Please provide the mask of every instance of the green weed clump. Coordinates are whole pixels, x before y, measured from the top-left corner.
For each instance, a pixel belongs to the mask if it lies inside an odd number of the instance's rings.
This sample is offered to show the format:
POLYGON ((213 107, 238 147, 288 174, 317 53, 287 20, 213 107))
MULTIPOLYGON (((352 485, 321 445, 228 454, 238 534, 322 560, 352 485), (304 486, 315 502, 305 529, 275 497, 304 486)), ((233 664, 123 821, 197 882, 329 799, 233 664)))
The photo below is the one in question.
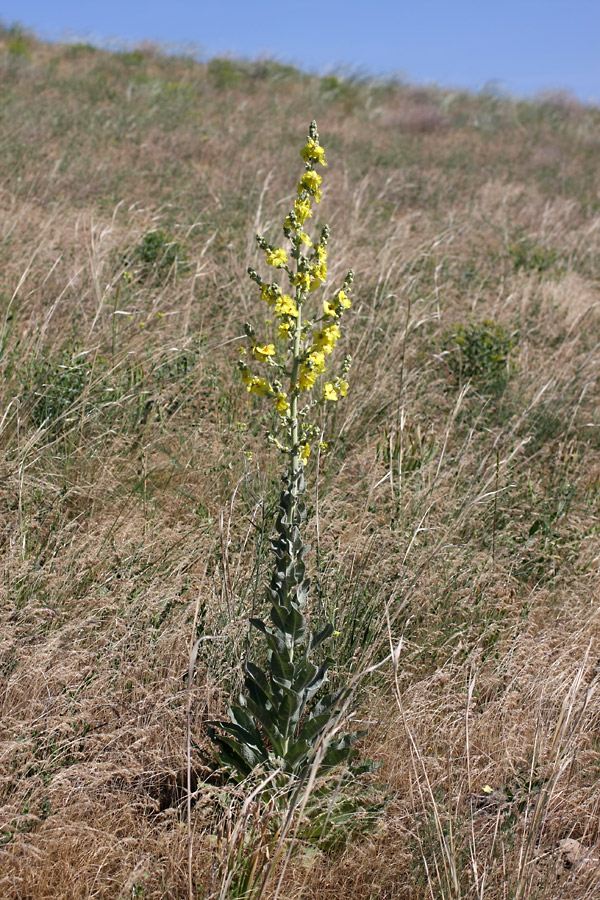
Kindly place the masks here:
POLYGON ((162 229, 148 230, 130 253, 124 256, 125 274, 129 280, 134 277, 144 280, 152 276, 165 278, 172 270, 182 274, 189 271, 190 264, 185 244, 178 241, 162 229))
POLYGON ((460 385, 470 379, 480 388, 501 390, 505 385, 511 373, 511 354, 516 346, 516 341, 512 334, 502 325, 490 319, 486 319, 479 323, 471 322, 465 325, 458 325, 443 337, 444 356, 450 372, 460 385))
POLYGON ((555 249, 550 247, 544 247, 536 244, 527 239, 523 239, 508 245, 508 252, 516 270, 522 269, 542 273, 555 267, 557 263, 557 253, 555 249))
POLYGON ((39 357, 31 362, 21 374, 21 382, 24 396, 28 401, 31 419, 36 427, 45 426, 55 432, 67 429, 71 420, 71 414, 77 415, 75 409, 90 382, 92 370, 88 354, 76 354, 70 349, 66 349, 54 357, 39 357))
POLYGON ((322 177, 315 168, 327 164, 314 121, 301 155, 306 168, 297 186, 297 198, 284 220, 283 233, 292 248, 289 252, 257 235, 258 245, 265 255, 267 265, 287 276, 287 285, 265 280, 252 268, 248 270, 272 316, 269 334, 260 339, 250 324, 245 325, 248 349, 243 346, 238 368, 248 393, 267 399, 277 416, 268 439, 287 459, 272 545, 275 561, 267 593, 271 621, 251 617, 250 624, 262 636, 267 654, 264 668, 249 660, 244 665, 244 690, 229 710, 229 721, 214 722, 210 733, 218 748, 217 760, 234 782, 251 784, 255 803, 262 805, 262 828, 238 837, 228 846, 227 875, 230 897, 256 897, 280 852, 299 807, 305 812, 300 834, 306 840, 333 842, 332 835, 340 825, 348 832, 357 804, 344 793, 344 783, 372 767, 351 766, 357 752, 353 746, 362 733, 343 730, 350 690, 347 685, 331 693, 323 693, 332 659, 318 651, 335 634, 331 622, 311 630, 305 616, 310 586, 304 559, 309 549, 301 533, 306 521, 304 468, 320 431, 313 421, 316 408, 336 404, 348 393, 349 356, 336 369, 329 361, 338 342, 343 315, 351 306, 349 295, 354 275, 351 270, 340 285, 316 305, 312 296, 327 283, 328 225, 324 225, 314 243, 304 226, 313 213, 313 203, 320 203, 322 177), (347 769, 330 782, 326 776, 342 765, 347 769))

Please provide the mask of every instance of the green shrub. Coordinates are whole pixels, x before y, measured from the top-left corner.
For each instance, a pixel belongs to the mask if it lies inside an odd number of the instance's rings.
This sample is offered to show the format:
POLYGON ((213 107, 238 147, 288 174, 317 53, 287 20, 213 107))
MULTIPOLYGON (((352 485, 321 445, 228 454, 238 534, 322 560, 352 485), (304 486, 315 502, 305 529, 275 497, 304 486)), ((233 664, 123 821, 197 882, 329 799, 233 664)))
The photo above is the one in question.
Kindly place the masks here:
POLYGON ((217 88, 224 89, 238 85, 242 78, 243 74, 242 67, 234 61, 224 58, 216 58, 209 61, 207 65, 207 73, 209 78, 217 88))
POLYGON ((31 60, 31 52, 29 44, 27 40, 21 37, 17 37, 9 41, 7 45, 8 54, 10 58, 14 59, 31 60))
POLYGON ((76 59, 86 55, 96 53, 98 49, 90 43, 84 42, 75 42, 77 43, 69 44, 65 49, 65 56, 68 58, 76 59))
POLYGON ((91 368, 87 354, 75 355, 72 350, 64 350, 57 356, 46 356, 35 359, 22 375, 22 398, 29 406, 31 419, 36 427, 46 426, 52 433, 63 432, 72 423, 76 408, 90 380, 91 368))
POLYGON ((516 345, 516 341, 504 326, 487 318, 479 323, 471 322, 465 325, 456 325, 451 332, 445 334, 443 338, 444 357, 452 375, 461 384, 468 379, 474 382, 480 387, 503 388, 511 372, 510 357, 516 345))
POLYGON ((146 231, 139 244, 130 252, 123 257, 123 262, 126 268, 130 271, 130 275, 134 275, 141 279, 145 279, 153 275, 165 276, 174 268, 180 273, 189 271, 190 265, 184 243, 178 241, 161 229, 146 231))
POLYGON ((557 261, 557 254, 555 249, 540 246, 526 239, 523 239, 508 245, 508 252, 513 262, 515 270, 522 269, 532 271, 543 272, 555 266, 557 261))

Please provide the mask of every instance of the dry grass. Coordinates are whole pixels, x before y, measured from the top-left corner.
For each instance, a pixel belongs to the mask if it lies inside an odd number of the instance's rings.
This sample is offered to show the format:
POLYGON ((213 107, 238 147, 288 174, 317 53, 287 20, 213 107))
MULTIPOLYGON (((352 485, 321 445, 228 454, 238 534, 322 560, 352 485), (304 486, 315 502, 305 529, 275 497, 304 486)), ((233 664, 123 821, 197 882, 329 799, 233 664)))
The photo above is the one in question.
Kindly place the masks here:
POLYGON ((207 896, 215 871, 216 788, 204 780, 205 721, 221 713, 238 683, 250 611, 260 609, 279 462, 263 451, 261 408, 248 407, 232 372, 243 321, 259 322, 263 312, 244 271, 257 261, 252 235, 258 228, 273 236, 298 174, 297 146, 311 117, 317 118, 329 161, 322 213, 332 226, 333 278, 352 264, 357 272, 356 300, 344 335, 354 359, 352 393, 325 427, 332 450, 318 462, 318 515, 313 517, 314 617, 325 611, 337 629, 333 678, 345 679, 397 651, 395 672, 389 664, 359 683, 355 717, 370 724, 363 753, 382 763, 373 780, 387 807, 376 830, 333 853, 300 846, 281 881, 280 898, 593 898, 600 879, 598 699, 600 446, 597 336, 600 319, 600 112, 552 97, 533 103, 304 76, 274 64, 196 63, 151 52, 118 55, 27 41, 24 54, 7 31, 0 42, 2 73, 0 357, 0 542, 3 566, 0 659, 0 893, 11 900, 188 898, 207 896), (465 381, 453 366, 455 325, 492 319, 517 341, 507 368, 465 381), (153 267, 122 283, 124 262, 153 228, 184 244, 189 266, 153 267), (221 637, 201 645, 190 704, 194 798, 191 820, 185 815, 187 672, 189 647, 202 633, 221 637))

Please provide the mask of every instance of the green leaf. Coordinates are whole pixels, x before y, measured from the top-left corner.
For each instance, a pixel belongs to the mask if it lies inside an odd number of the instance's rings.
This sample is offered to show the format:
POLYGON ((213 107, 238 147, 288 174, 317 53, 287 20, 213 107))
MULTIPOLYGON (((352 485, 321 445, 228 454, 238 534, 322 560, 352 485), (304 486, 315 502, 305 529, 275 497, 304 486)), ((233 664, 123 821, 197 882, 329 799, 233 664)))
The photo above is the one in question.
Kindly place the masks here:
POLYGON ((350 748, 346 747, 338 748, 329 749, 325 755, 322 764, 323 768, 331 768, 338 765, 343 762, 346 762, 354 751, 350 748))
POLYGON ((299 643, 304 639, 307 630, 306 621, 303 615, 298 609, 293 606, 289 608, 274 603, 271 610, 271 617, 274 624, 278 628, 285 634, 290 636, 294 645, 299 643))
POLYGON ((285 756, 285 762, 292 771, 296 771, 300 762, 304 764, 307 756, 311 749, 311 745, 306 740, 298 740, 290 746, 285 756))
POLYGON ((246 672, 259 687, 268 694, 269 688, 268 680, 264 671, 253 663, 249 661, 245 665, 246 672))
POLYGON ((314 649, 333 634, 334 628, 331 623, 327 623, 322 630, 313 633, 311 637, 311 649, 314 649))
POLYGON ((313 681, 318 674, 319 670, 317 666, 311 663, 307 659, 302 659, 295 668, 293 687, 296 692, 300 693, 313 681))
POLYGON ((239 706, 235 705, 229 708, 228 712, 231 721, 245 729, 251 733, 255 732, 258 734, 256 724, 252 718, 247 712, 244 706, 239 706))
POLYGON ((272 678, 277 679, 278 684, 291 688, 295 673, 295 667, 289 660, 288 654, 277 654, 273 653, 271 657, 270 664, 272 678), (284 658, 288 655, 288 659, 284 658))
POLYGON ((333 714, 331 711, 326 711, 317 716, 313 716, 305 721, 301 730, 298 736, 298 740, 303 740, 314 744, 316 738, 321 735, 332 718, 333 714))
POLYGON ((279 747, 282 735, 277 722, 269 710, 256 703, 250 698, 248 698, 248 707, 260 724, 267 739, 275 749, 279 747))
POLYGON ((228 755, 234 763, 236 769, 247 776, 261 761, 255 752, 247 745, 225 735, 217 737, 217 741, 222 751, 222 754, 228 755))

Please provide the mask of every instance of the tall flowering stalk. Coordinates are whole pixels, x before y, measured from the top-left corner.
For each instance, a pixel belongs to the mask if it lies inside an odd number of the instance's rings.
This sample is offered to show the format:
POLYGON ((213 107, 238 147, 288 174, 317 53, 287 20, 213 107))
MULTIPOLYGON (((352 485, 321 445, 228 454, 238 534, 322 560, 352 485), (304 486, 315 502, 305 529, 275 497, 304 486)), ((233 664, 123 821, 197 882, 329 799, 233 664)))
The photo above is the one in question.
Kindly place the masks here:
MULTIPOLYGON (((276 411, 276 425, 268 438, 287 459, 272 548, 276 557, 268 590, 270 623, 251 618, 251 625, 262 633, 267 645, 267 664, 265 670, 250 661, 245 664, 245 689, 229 712, 230 722, 216 722, 211 734, 219 748, 219 760, 239 782, 260 766, 262 772, 279 768, 289 788, 314 762, 316 750, 320 746, 320 772, 352 758, 357 734, 335 733, 323 750, 323 738, 335 715, 344 691, 317 697, 327 678, 330 659, 313 663, 314 649, 332 635, 332 625, 311 633, 304 614, 309 589, 304 559, 307 549, 300 531, 306 517, 304 468, 319 431, 311 420, 318 405, 338 402, 347 395, 350 358, 346 356, 336 373, 330 362, 339 337, 343 315, 351 306, 349 295, 354 274, 350 271, 341 286, 314 303, 316 291, 327 284, 327 246, 330 228, 323 226, 315 242, 304 228, 313 214, 313 204, 322 201, 322 177, 316 168, 326 166, 324 149, 320 144, 315 121, 311 123, 307 142, 299 153, 305 162, 293 207, 284 218, 283 233, 291 249, 270 245, 261 234, 256 237, 268 265, 282 273, 284 283, 264 281, 252 267, 248 271, 275 321, 276 336, 262 340, 248 323, 245 328, 249 346, 242 349, 238 367, 248 393, 266 398, 276 411)), ((283 783, 279 778, 274 783, 280 791, 283 783)))
POLYGON ((251 267, 248 274, 260 289, 261 298, 268 304, 277 323, 276 343, 261 343, 250 325, 246 323, 245 330, 250 343, 249 352, 244 348, 238 365, 248 392, 269 398, 279 414, 279 427, 270 436, 271 441, 288 457, 288 474, 292 485, 308 458, 317 430, 310 420, 313 407, 320 402, 336 402, 348 392, 347 377, 351 358, 345 358, 337 375, 327 372, 327 359, 333 352, 340 335, 340 324, 344 313, 351 305, 349 294, 354 275, 349 272, 342 286, 327 299, 323 299, 321 309, 306 311, 312 294, 327 283, 327 250, 329 227, 323 225, 318 241, 313 243, 304 226, 313 213, 312 202, 320 203, 322 178, 315 166, 326 166, 324 148, 320 145, 316 124, 312 121, 307 142, 299 153, 305 162, 305 171, 297 185, 297 197, 283 224, 283 233, 292 246, 290 252, 270 244, 261 235, 257 235, 258 246, 265 252, 267 265, 287 273, 287 294, 278 282, 265 282, 251 267), (247 361, 249 356, 263 367, 264 374, 253 373, 247 361), (314 392, 320 382, 320 398, 314 392))
POLYGON ((272 339, 259 337, 251 325, 244 326, 249 346, 242 348, 238 368, 248 393, 264 397, 274 407, 276 424, 268 438, 287 459, 272 546, 275 560, 267 594, 270 604, 270 622, 252 618, 249 623, 262 634, 267 650, 264 669, 250 660, 244 666, 244 689, 229 710, 229 720, 211 723, 210 734, 218 749, 215 757, 230 779, 249 789, 233 830, 227 818, 220 832, 222 887, 220 898, 260 898, 293 824, 304 840, 330 846, 353 829, 366 827, 378 813, 378 807, 366 808, 360 793, 349 789, 354 777, 373 768, 370 764, 350 764, 357 753, 353 746, 360 734, 341 731, 342 703, 348 694, 348 687, 328 694, 323 691, 331 658, 314 661, 315 649, 330 638, 334 630, 330 624, 311 632, 304 613, 310 589, 304 559, 307 549, 300 532, 306 518, 304 467, 319 433, 313 421, 316 406, 338 402, 347 395, 350 358, 346 357, 337 370, 330 363, 340 335, 343 315, 351 306, 349 295, 354 274, 350 271, 340 287, 315 300, 317 290, 327 285, 327 246, 330 228, 323 226, 315 242, 304 229, 322 195, 322 177, 316 168, 327 165, 315 122, 311 123, 307 142, 299 153, 305 163, 293 207, 283 221, 283 232, 291 249, 270 245, 261 234, 256 237, 268 265, 282 273, 284 281, 264 281, 252 267, 248 271, 270 311, 268 320, 276 332, 272 339), (327 779, 327 773, 345 763, 347 768, 327 779))

